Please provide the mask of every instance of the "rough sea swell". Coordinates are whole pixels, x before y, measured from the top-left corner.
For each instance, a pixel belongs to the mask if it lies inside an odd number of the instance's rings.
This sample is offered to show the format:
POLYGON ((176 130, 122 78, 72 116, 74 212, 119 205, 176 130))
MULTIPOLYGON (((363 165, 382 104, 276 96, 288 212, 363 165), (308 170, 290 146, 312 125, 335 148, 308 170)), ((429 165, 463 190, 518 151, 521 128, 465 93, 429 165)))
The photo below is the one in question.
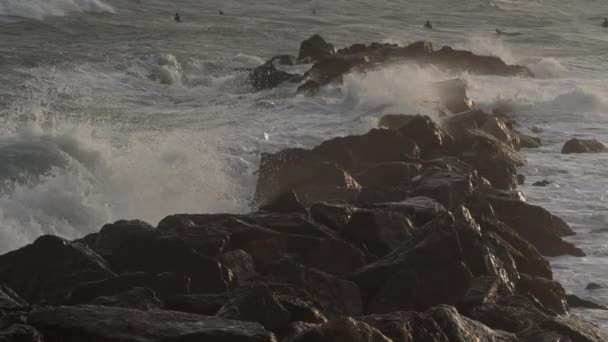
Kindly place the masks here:
MULTIPOLYGON (((260 153, 290 146, 310 147, 329 137, 363 132, 375 125, 377 118, 384 113, 433 113, 423 83, 452 76, 441 72, 405 65, 366 74, 347 76, 342 86, 326 89, 315 98, 295 96, 292 86, 252 94, 245 82, 247 70, 277 53, 295 53, 301 40, 317 32, 339 46, 359 42, 379 41, 405 43, 422 39, 500 56, 508 62, 526 64, 538 75, 535 79, 484 77, 460 75, 469 81, 471 95, 482 107, 510 99, 523 132, 533 128, 546 144, 541 150, 528 152, 528 183, 547 178, 554 183, 547 188, 523 187, 528 199, 565 218, 579 234, 572 239, 590 255, 585 258, 560 258, 553 261, 557 277, 569 290, 584 297, 591 295, 583 289, 588 281, 607 284, 608 157, 604 155, 565 157, 558 153, 564 141, 574 136, 608 140, 607 34, 599 25, 605 7, 601 1, 534 1, 371 1, 210 1, 106 1, 86 0, 20 1, 0 0, 0 205, 0 252, 18 248, 46 232, 74 238, 98 229, 104 223, 123 218, 141 218, 153 223, 174 212, 246 212, 253 194, 260 153), (500 38, 492 34, 495 28, 521 32, 521 36, 500 38), (421 29, 424 18, 431 19, 437 29, 431 33, 421 29), (181 12, 184 22, 178 26, 170 20, 175 11, 181 12), (216 15, 220 7, 226 15, 216 15)), ((608 305, 608 290, 593 291, 594 300, 608 305)), ((599 310, 586 312, 606 324, 608 316, 599 310)))

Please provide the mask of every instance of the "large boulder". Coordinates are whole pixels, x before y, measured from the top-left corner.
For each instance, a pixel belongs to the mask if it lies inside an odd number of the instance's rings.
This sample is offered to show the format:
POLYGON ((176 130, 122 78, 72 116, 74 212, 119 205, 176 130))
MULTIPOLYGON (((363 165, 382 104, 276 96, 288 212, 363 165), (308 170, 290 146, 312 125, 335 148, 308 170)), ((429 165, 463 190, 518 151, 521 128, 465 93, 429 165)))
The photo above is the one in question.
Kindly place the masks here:
POLYGON ((445 45, 442 49, 433 51, 430 56, 430 63, 442 68, 461 71, 466 71, 470 73, 479 74, 505 76, 533 76, 532 72, 527 68, 523 66, 513 65, 508 65, 498 57, 492 56, 484 56, 476 55, 469 51, 459 50, 455 50, 445 45))
POLYGON ((452 115, 442 119, 441 123, 444 129, 452 136, 457 139, 463 137, 468 129, 476 129, 482 127, 485 122, 490 118, 490 115, 479 109, 472 110, 452 115))
POLYGON ((264 204, 271 202, 289 192, 294 192, 300 201, 306 206, 318 201, 337 200, 353 201, 361 190, 360 186, 352 176, 341 167, 329 161, 318 153, 311 151, 299 149, 287 149, 274 154, 262 153, 259 174, 254 198, 256 202, 264 204))
POLYGON ((389 162, 387 163, 373 164, 369 166, 364 170, 354 175, 355 178, 361 186, 369 188, 380 189, 390 189, 401 188, 406 189, 410 187, 414 178, 420 174, 422 166, 420 163, 412 162, 389 162))
POLYGON ((272 64, 272 63, 268 62, 264 64, 255 68, 248 76, 248 82, 252 85, 254 89, 259 90, 274 88, 283 82, 298 76, 278 69, 272 64))
POLYGON ((190 279, 184 275, 171 273, 165 273, 156 275, 140 272, 135 273, 125 273, 118 276, 96 281, 82 283, 74 287, 66 303, 71 305, 78 304, 86 304, 99 297, 108 297, 117 295, 131 290, 135 288, 147 288, 153 290, 161 299, 178 294, 187 294, 190 290, 190 279))
POLYGON ((132 289, 118 294, 110 296, 104 296, 93 299, 90 304, 114 307, 129 308, 141 310, 147 310, 158 309, 162 307, 162 304, 153 291, 147 288, 141 287, 136 287, 132 289))
POLYGON ((22 324, 13 324, 5 328, 0 328, 0 342, 41 342, 45 341, 41 333, 32 327, 28 325, 22 324))
POLYGON ((311 303, 293 296, 283 295, 274 292, 262 283, 244 289, 240 289, 235 296, 223 305, 215 315, 223 318, 256 322, 260 323, 268 330, 278 333, 284 330, 290 322, 299 321, 317 324, 326 322, 327 321, 322 312, 311 303))
POLYGON ((448 337, 451 342, 485 341, 500 342, 517 342, 518 340, 514 334, 499 330, 494 330, 477 321, 471 319, 460 315, 454 307, 446 305, 438 305, 427 310, 426 313, 430 315, 437 323, 448 337))
POLYGON ((527 275, 522 273, 517 288, 518 292, 525 295, 530 295, 538 299, 541 304, 546 308, 558 314, 566 314, 568 311, 568 303, 567 303, 565 291, 561 285, 557 282, 549 279, 527 275))
POLYGON ((446 159, 438 161, 436 165, 430 165, 425 168, 421 175, 415 179, 413 195, 418 196, 423 196, 431 198, 442 204, 446 208, 450 210, 458 207, 466 203, 468 197, 472 194, 476 184, 476 178, 469 166, 453 159, 446 159))
POLYGON ((484 233, 490 236, 495 236, 495 239, 508 249, 515 262, 519 272, 541 277, 552 279, 553 274, 549 263, 540 253, 537 248, 519 234, 513 229, 504 223, 492 218, 482 217, 480 221, 481 226, 484 233))
POLYGON ((432 317, 424 313, 409 311, 397 311, 385 314, 380 314, 357 317, 356 320, 369 324, 380 331, 394 342, 414 342, 418 341, 433 342, 446 342, 450 341, 432 317))
POLYGON ((422 310, 441 303, 456 304, 463 298, 471 284, 472 275, 466 264, 460 242, 451 216, 444 215, 429 223, 418 232, 411 241, 390 253, 378 261, 370 264, 356 271, 352 277, 360 286, 369 313, 384 313, 399 310, 422 310))
POLYGON ((208 316, 214 316, 219 310, 229 299, 229 294, 187 294, 185 295, 176 295, 169 297, 164 300, 164 305, 165 309, 170 310, 179 311, 208 316))
POLYGON ((15 310, 24 309, 28 307, 28 303, 23 299, 20 296, 7 286, 3 284, 0 284, 0 313, 4 311, 11 311, 15 310))
POLYGON ((345 317, 320 325, 308 329, 288 339, 289 342, 333 342, 338 341, 361 342, 391 342, 391 340, 375 328, 365 323, 361 322, 349 317, 345 317))
POLYGON ((480 176, 489 180, 494 187, 498 189, 509 190, 515 189, 518 184, 518 178, 517 167, 525 165, 526 161, 520 154, 511 147, 492 135, 485 132, 479 129, 466 129, 457 142, 456 148, 458 152, 457 155, 463 160, 475 168, 480 176))
POLYGON ((492 116, 481 126, 481 130, 485 131, 487 133, 492 135, 505 144, 510 147, 516 150, 519 149, 520 143, 519 136, 512 131, 507 124, 502 118, 496 116, 492 116))
POLYGON ((452 138, 428 116, 416 116, 401 127, 399 131, 402 135, 414 141, 420 147, 420 153, 422 158, 429 159, 437 155, 445 145, 451 142, 452 138))
POLYGON ((136 243, 141 239, 154 234, 154 227, 144 221, 136 220, 120 220, 113 223, 106 224, 101 228, 99 232, 88 235, 80 241, 85 244, 105 258, 111 259, 115 251, 122 246, 136 243))
POLYGON ((298 286, 305 290, 311 295, 315 302, 319 303, 321 311, 329 318, 336 318, 342 316, 354 316, 363 314, 363 307, 361 295, 359 288, 355 283, 326 273, 319 270, 301 265, 288 260, 282 260, 276 265, 271 274, 271 278, 282 282, 298 286))
POLYGON ((328 43, 319 35, 315 34, 301 43, 298 55, 298 59, 302 61, 308 58, 315 60, 319 60, 331 56, 335 54, 335 50, 333 45, 328 43))
POLYGON ((371 206, 373 208, 382 208, 401 213, 410 218, 418 226, 422 226, 434 219, 438 215, 447 213, 447 210, 444 206, 434 199, 426 196, 417 196, 415 197, 411 197, 398 202, 393 202, 377 203, 371 206))
POLYGON ((354 206, 349 204, 326 202, 316 202, 311 206, 310 213, 313 220, 332 229, 337 232, 340 232, 349 221, 353 214, 358 209, 354 206))
POLYGON ((584 252, 579 248, 561 239, 561 237, 574 234, 567 224, 561 219, 551 214, 542 207, 532 205, 522 201, 494 196, 486 196, 486 199, 492 206, 498 219, 506 224, 531 243, 538 249, 540 253, 546 256, 557 256, 567 254, 577 256, 584 256, 584 252))
POLYGON ((192 290, 198 292, 222 292, 232 286, 233 278, 228 269, 215 260, 199 253, 179 236, 164 234, 160 231, 156 231, 155 234, 140 237, 136 243, 124 244, 117 244, 109 261, 113 268, 120 272, 144 272, 155 274, 166 272, 176 272, 189 276, 192 281, 192 290))
POLYGON ((272 342, 276 341, 273 334, 265 330, 257 323, 228 320, 216 317, 201 316, 171 311, 145 311, 99 306, 76 306, 68 307, 42 307, 34 309, 29 315, 29 323, 40 331, 45 336, 45 342, 80 342, 84 341, 107 342, 123 341, 156 342, 218 341, 261 342, 272 342))
POLYGON ((71 242, 55 236, 47 235, 38 238, 35 242, 22 248, 0 256, 0 282, 4 282, 26 300, 32 304, 49 303, 57 304, 63 301, 71 289, 82 282, 102 279, 115 276, 104 259, 84 245, 76 242, 71 242))
POLYGON ((403 214, 384 209, 369 209, 365 210, 360 210, 353 214, 349 222, 343 230, 342 233, 346 238, 358 244, 365 246, 369 251, 378 256, 383 256, 408 241, 411 237, 414 227, 413 223, 403 214))
POLYGON ((373 129, 363 135, 356 135, 334 138, 326 141, 313 149, 313 151, 338 164, 351 172, 355 173, 365 168, 370 164, 403 161, 407 161, 412 158, 418 158, 420 154, 419 146, 411 139, 397 131, 382 129, 373 129))
POLYGON ((565 143, 563 147, 561 152, 562 154, 581 153, 595 153, 608 152, 608 148, 603 144, 595 139, 587 140, 583 139, 573 138, 565 143))

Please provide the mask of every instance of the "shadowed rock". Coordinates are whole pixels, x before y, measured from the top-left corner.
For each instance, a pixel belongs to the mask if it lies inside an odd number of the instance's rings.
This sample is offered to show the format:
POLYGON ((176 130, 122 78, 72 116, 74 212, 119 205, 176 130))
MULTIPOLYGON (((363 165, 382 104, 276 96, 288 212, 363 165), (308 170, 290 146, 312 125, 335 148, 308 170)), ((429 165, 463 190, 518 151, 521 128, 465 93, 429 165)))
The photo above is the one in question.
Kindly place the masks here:
POLYGON ((375 328, 367 324, 349 317, 343 318, 310 328, 286 340, 292 342, 330 342, 339 341, 362 342, 391 342, 391 340, 375 328))
POLYGON ((481 323, 460 315, 454 307, 446 305, 440 305, 435 307, 431 308, 426 311, 437 323, 448 337, 449 341, 454 342, 483 341, 510 342, 517 342, 518 340, 515 335, 501 330, 494 330, 486 326, 481 323))
POLYGON ((563 147, 561 152, 562 154, 581 153, 597 153, 608 152, 608 148, 603 144, 595 139, 589 140, 575 138, 566 142, 563 147))
POLYGON ((171 341, 175 342, 202 341, 275 342, 276 338, 256 323, 228 320, 215 317, 201 316, 171 311, 147 311, 99 306, 75 306, 73 307, 54 307, 34 309, 29 316, 29 323, 43 333, 46 342, 119 341, 159 342, 171 341))
POLYGON ((95 298, 113 296, 130 290, 134 288, 140 287, 152 289, 154 293, 162 298, 177 294, 185 294, 189 293, 190 279, 184 275, 172 273, 166 273, 155 275, 140 272, 135 273, 125 273, 118 276, 97 281, 81 283, 72 290, 67 303, 72 304, 83 304, 88 303, 95 298))
POLYGON ((175 295, 168 298, 164 301, 165 308, 168 310, 180 311, 194 314, 198 314, 208 316, 214 316, 219 310, 229 299, 229 294, 192 294, 190 295, 175 295))
POLYGON ((147 288, 140 287, 136 287, 132 289, 112 296, 105 296, 96 298, 89 304, 114 307, 129 308, 147 311, 148 310, 161 308, 162 304, 153 291, 147 288))
POLYGON ((80 283, 111 277, 115 275, 110 269, 105 260, 87 247, 77 242, 71 242, 55 236, 46 235, 38 238, 35 242, 22 248, 0 256, 0 280, 5 282, 8 286, 32 304, 43 303, 59 303, 63 301, 71 289, 80 283))
POLYGON ((297 76, 284 71, 279 70, 271 63, 268 62, 264 64, 255 68, 248 76, 248 81, 256 90, 260 90, 274 88, 278 86, 281 83, 297 76))
POLYGON ((601 305, 589 300, 583 299, 575 295, 566 295, 566 299, 569 306, 572 307, 580 307, 594 309, 604 310, 608 310, 608 306, 604 305, 601 305))
POLYGON ((319 60, 326 57, 331 56, 335 53, 334 45, 327 43, 319 34, 315 34, 301 43, 298 55, 298 60, 303 60, 307 58, 311 58, 313 60, 319 60))
POLYGON ((449 340, 445 335, 441 328, 437 324, 432 317, 424 313, 414 312, 397 311, 385 314, 372 315, 356 317, 356 320, 366 323, 377 329, 394 342, 414 342, 418 341, 435 342, 448 342, 449 340))

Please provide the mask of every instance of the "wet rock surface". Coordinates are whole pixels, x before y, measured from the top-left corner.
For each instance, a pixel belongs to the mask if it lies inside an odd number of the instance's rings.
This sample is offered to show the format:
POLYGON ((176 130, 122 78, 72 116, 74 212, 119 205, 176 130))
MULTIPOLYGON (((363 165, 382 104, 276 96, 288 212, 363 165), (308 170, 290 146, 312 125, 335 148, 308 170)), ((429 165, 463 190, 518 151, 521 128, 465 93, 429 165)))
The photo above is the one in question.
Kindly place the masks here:
POLYGON ((602 143, 594 139, 588 140, 575 138, 570 140, 565 143, 562 149, 562 154, 583 153, 597 153, 608 152, 608 148, 602 143))

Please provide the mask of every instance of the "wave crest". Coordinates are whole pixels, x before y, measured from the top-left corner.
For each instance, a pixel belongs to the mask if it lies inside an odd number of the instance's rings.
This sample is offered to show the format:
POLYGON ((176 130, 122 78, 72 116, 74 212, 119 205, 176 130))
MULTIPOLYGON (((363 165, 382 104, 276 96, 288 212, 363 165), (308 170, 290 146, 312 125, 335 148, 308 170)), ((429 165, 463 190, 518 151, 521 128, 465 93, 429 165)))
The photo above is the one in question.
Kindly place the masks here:
POLYGON ((113 7, 100 0, 0 0, 0 15, 9 16, 15 16, 41 20, 46 17, 57 16, 64 16, 70 13, 94 12, 109 13, 114 13, 113 7))

